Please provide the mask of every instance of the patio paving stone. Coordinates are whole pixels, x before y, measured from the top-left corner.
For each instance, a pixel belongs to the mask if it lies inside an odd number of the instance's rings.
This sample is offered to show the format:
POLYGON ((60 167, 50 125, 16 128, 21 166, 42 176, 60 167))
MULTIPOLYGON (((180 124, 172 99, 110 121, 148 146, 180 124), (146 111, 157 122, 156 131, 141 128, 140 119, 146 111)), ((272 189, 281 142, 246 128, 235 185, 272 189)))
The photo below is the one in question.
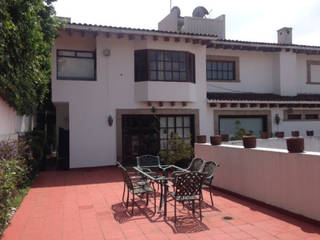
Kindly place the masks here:
POLYGON ((198 217, 193 217, 188 208, 178 204, 178 223, 174 224, 173 201, 168 204, 168 216, 165 221, 162 215, 153 213, 153 197, 150 197, 149 205, 145 207, 145 199, 136 198, 137 202, 133 215, 131 215, 131 204, 129 213, 121 202, 123 186, 122 178, 117 168, 113 167, 104 167, 88 169, 78 169, 67 171, 52 171, 42 172, 38 177, 2 236, 1 240, 118 240, 123 239, 132 240, 136 239, 143 240, 205 240, 209 239, 216 240, 248 240, 252 239, 269 240, 320 240, 320 227, 255 204, 218 191, 214 193, 215 206, 211 209, 209 193, 204 190, 203 219, 201 223, 198 217))

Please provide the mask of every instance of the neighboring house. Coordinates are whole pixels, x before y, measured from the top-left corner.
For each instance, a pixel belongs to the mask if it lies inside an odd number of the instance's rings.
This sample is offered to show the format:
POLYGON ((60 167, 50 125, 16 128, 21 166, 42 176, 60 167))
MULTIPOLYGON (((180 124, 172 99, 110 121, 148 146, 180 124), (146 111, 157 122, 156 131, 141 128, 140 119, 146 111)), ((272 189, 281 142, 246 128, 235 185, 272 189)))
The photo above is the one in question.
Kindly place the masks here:
POLYGON ((28 116, 22 116, 17 114, 15 110, 11 107, 0 97, 0 141, 11 139, 17 139, 18 135, 31 130, 33 126, 33 122, 32 117, 28 116))
POLYGON ((170 134, 175 132, 192 144, 196 135, 203 134, 208 136, 220 133, 234 134, 238 119, 241 127, 258 135, 262 131, 274 132, 280 130, 290 135, 291 130, 299 130, 303 136, 306 130, 315 130, 315 135, 320 135, 319 123, 320 107, 320 47, 291 44, 292 28, 285 28, 278 30, 278 43, 263 43, 225 40, 225 19, 224 15, 214 19, 202 18, 201 12, 193 17, 180 17, 179 8, 173 8, 170 14, 159 23, 159 30, 148 30, 73 23, 68 23, 57 39, 53 48, 52 70, 52 101, 56 104, 57 127, 63 135, 68 138, 60 142, 70 142, 70 168, 110 165, 114 165, 116 161, 134 161, 135 156, 148 153, 155 154, 166 147, 170 134), (275 124, 275 115, 281 118, 279 125, 275 124))

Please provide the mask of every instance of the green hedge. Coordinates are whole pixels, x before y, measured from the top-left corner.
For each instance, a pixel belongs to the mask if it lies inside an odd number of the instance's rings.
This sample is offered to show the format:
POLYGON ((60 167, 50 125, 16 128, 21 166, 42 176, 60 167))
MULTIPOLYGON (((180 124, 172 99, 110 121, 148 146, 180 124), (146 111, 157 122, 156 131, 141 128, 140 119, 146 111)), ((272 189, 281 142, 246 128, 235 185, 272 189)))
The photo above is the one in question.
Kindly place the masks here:
POLYGON ((11 206, 10 204, 17 196, 19 199, 20 190, 25 188, 30 185, 34 178, 40 170, 41 162, 44 154, 43 153, 44 148, 43 141, 44 134, 38 130, 19 138, 19 140, 9 140, 0 142, 0 236, 10 219, 11 206))

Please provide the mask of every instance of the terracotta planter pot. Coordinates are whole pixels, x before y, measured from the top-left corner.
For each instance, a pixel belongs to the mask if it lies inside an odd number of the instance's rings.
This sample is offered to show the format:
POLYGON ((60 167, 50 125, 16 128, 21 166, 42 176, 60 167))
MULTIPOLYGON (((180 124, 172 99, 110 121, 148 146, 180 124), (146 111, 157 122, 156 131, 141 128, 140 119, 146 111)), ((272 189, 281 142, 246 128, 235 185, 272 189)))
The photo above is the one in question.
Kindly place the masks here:
POLYGON ((261 132, 261 138, 264 139, 268 139, 269 137, 269 133, 267 132, 261 132))
POLYGON ((287 144, 287 148, 290 153, 300 153, 304 151, 304 138, 298 137, 293 137, 295 138, 290 138, 286 139, 287 144))
POLYGON ((196 137, 196 142, 199 143, 206 143, 206 135, 200 135, 196 137))
POLYGON ((229 135, 227 134, 221 134, 222 140, 223 141, 229 141, 229 135))
POLYGON ((222 139, 223 138, 219 135, 214 135, 216 136, 210 136, 210 141, 211 145, 221 145, 222 139))
POLYGON ((243 144, 244 148, 255 148, 256 146, 256 137, 254 136, 244 136, 242 140, 243 140, 243 144))
POLYGON ((283 138, 284 136, 284 132, 280 132, 282 131, 279 132, 275 132, 275 137, 279 138, 283 138))
POLYGON ((292 137, 299 137, 299 131, 292 131, 291 133, 292 137))
POLYGON ((314 131, 312 130, 307 130, 306 133, 307 136, 314 136, 314 131))

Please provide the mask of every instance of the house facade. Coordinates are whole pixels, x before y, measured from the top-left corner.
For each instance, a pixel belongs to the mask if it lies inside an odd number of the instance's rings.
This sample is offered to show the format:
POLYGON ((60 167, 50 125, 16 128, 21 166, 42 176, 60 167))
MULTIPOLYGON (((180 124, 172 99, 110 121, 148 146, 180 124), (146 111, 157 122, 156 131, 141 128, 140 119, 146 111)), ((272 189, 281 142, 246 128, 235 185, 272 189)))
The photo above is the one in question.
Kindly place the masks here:
POLYGON ((225 133, 232 134, 240 127, 259 135, 262 130, 271 133, 282 130, 288 135, 294 130, 299 130, 302 136, 306 130, 314 130, 316 135, 320 135, 319 123, 320 107, 320 47, 295 45, 291 41, 292 29, 284 28, 278 31, 278 44, 225 40, 225 15, 213 19, 205 18, 200 14, 190 17, 181 17, 179 8, 173 8, 170 14, 159 23, 159 30, 149 30, 69 23, 56 40, 52 50, 52 100, 56 106, 57 128, 60 143, 68 143, 67 151, 69 167, 73 168, 114 165, 117 160, 129 162, 135 162, 135 156, 148 153, 157 154, 161 150, 165 149, 172 133, 176 133, 187 142, 194 143, 195 136, 225 133), (274 122, 279 116, 280 122, 274 122))

